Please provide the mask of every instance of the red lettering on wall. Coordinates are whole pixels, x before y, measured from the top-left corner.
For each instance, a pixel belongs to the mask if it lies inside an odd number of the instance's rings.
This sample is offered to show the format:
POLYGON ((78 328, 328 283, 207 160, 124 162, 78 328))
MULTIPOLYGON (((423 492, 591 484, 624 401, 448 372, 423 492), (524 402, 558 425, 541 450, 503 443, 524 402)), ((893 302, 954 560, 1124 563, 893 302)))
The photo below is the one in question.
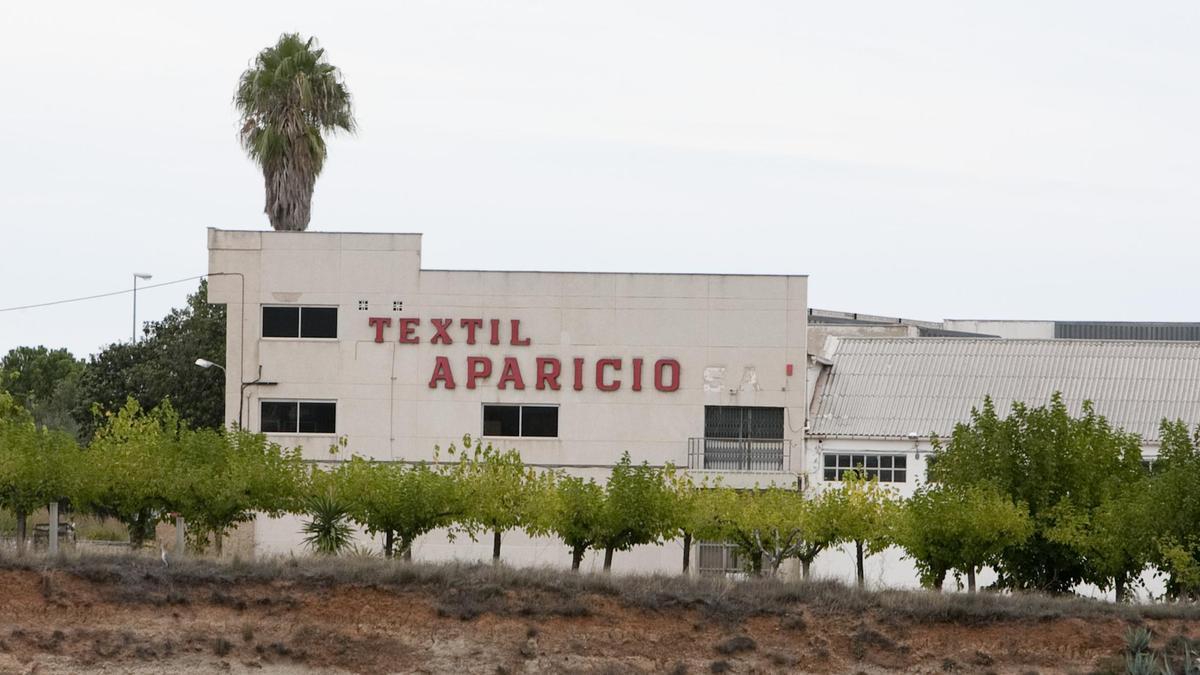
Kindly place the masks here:
POLYGON ((368 322, 370 326, 375 328, 375 336, 374 341, 381 344, 384 340, 384 328, 391 326, 393 320, 389 317, 369 317, 368 322))
POLYGON ((415 317, 403 317, 398 320, 398 325, 400 332, 399 343, 412 344, 416 344, 420 342, 419 336, 415 335, 415 329, 420 323, 420 319, 415 317))
POLYGON ((485 380, 491 375, 492 369, 492 363, 490 358, 486 357, 477 357, 473 356, 467 358, 467 383, 466 385, 468 389, 475 389, 477 380, 485 380))
POLYGON ((483 323, 483 319, 469 319, 465 318, 460 320, 460 326, 467 329, 467 338, 466 343, 470 345, 476 344, 476 329, 482 327, 483 323))
POLYGON ((452 372, 448 358, 443 356, 436 357, 434 371, 429 383, 429 388, 437 388, 439 380, 445 389, 455 389, 455 384, 452 372))
POLYGON ((490 322, 490 345, 500 345, 500 319, 492 319, 490 322))
POLYGON ((446 319, 431 319, 431 323, 435 331, 435 335, 430 340, 430 344, 444 344, 448 345, 454 342, 448 333, 448 329, 453 323, 453 319, 446 319))
POLYGON ((574 378, 573 389, 580 392, 583 388, 583 374, 584 358, 575 358, 573 362, 574 368, 574 378))
POLYGON ((611 367, 615 372, 621 369, 621 359, 606 358, 598 360, 596 364, 596 388, 601 391, 615 391, 619 389, 621 382, 615 379, 610 382, 605 382, 605 369, 611 367))
POLYGON ((561 371, 561 362, 556 358, 548 358, 540 357, 536 359, 536 389, 543 390, 548 387, 552 390, 560 390, 560 385, 558 381, 561 371))
POLYGON ((672 392, 678 390, 680 385, 680 365, 678 361, 674 359, 659 359, 655 364, 655 387, 658 391, 667 392, 672 392), (670 383, 668 384, 665 377, 665 370, 670 369, 672 374, 670 383))
POLYGON ((510 322, 511 329, 510 344, 514 346, 528 346, 531 342, 530 338, 527 337, 523 339, 520 338, 520 319, 512 319, 510 322))
POLYGON ((634 358, 632 361, 633 378, 631 387, 633 391, 642 391, 642 380, 643 358, 634 358))
POLYGON ((517 359, 513 357, 505 357, 503 368, 496 387, 499 389, 507 389, 507 385, 511 382, 516 390, 523 390, 525 386, 517 359))

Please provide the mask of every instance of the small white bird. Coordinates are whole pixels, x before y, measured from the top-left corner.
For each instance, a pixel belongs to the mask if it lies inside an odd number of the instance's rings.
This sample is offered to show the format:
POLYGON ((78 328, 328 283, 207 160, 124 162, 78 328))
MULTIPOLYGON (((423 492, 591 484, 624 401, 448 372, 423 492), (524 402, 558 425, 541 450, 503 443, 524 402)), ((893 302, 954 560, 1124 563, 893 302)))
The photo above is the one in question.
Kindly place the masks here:
POLYGON ((161 553, 160 557, 162 561, 164 567, 169 567, 167 552, 164 545, 160 542, 160 553, 161 553))

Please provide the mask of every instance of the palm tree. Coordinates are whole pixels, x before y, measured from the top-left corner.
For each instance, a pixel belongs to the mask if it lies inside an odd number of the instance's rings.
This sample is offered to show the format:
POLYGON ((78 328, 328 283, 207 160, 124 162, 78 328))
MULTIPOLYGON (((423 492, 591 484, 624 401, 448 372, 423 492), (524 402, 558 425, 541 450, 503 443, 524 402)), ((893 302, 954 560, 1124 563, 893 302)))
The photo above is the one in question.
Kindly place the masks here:
POLYGON ((242 145, 251 159, 261 166, 264 175, 266 198, 265 211, 274 230, 302 231, 308 227, 315 179, 321 172, 326 156, 324 133, 340 130, 353 133, 355 128, 350 96, 339 70, 325 61, 325 54, 314 38, 303 38, 297 34, 283 34, 275 45, 262 50, 241 77, 234 100, 243 124, 240 135, 242 145))

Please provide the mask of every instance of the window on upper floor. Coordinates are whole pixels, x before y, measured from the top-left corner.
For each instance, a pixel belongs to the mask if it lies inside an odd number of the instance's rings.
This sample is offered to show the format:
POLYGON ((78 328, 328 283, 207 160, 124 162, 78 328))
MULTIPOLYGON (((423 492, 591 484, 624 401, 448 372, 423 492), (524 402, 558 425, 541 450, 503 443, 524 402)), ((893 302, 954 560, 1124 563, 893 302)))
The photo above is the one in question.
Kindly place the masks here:
POLYGON ((262 310, 262 336, 266 338, 304 338, 337 339, 337 307, 281 306, 263 305, 262 310))
POLYGON ((823 480, 828 481, 838 481, 843 480, 845 473, 851 471, 858 471, 868 478, 877 478, 881 482, 889 482, 902 483, 907 481, 907 456, 900 454, 865 454, 843 453, 823 453, 823 480))
POLYGON ((558 437, 558 405, 483 404, 483 436, 532 437, 558 437))
POLYGON ((336 434, 336 403, 331 401, 281 400, 262 400, 260 404, 260 432, 268 433, 336 434))

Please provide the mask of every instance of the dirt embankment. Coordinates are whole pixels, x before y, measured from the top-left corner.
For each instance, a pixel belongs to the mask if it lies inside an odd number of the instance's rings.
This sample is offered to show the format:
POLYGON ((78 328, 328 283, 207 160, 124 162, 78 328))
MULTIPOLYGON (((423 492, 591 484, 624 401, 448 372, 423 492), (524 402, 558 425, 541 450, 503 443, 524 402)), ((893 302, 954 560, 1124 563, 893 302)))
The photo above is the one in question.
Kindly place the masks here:
POLYGON ((576 673, 958 672, 1001 673, 1120 672, 1123 635, 1132 624, 1149 626, 1161 642, 1200 631, 1199 612, 1179 608, 1148 611, 1042 598, 947 598, 917 593, 869 594, 828 584, 740 584, 679 579, 578 577, 554 572, 353 562, 230 566, 196 562, 165 569, 144 557, 43 563, 0 561, 0 672, 45 673, 106 672, 163 672, 576 673))

